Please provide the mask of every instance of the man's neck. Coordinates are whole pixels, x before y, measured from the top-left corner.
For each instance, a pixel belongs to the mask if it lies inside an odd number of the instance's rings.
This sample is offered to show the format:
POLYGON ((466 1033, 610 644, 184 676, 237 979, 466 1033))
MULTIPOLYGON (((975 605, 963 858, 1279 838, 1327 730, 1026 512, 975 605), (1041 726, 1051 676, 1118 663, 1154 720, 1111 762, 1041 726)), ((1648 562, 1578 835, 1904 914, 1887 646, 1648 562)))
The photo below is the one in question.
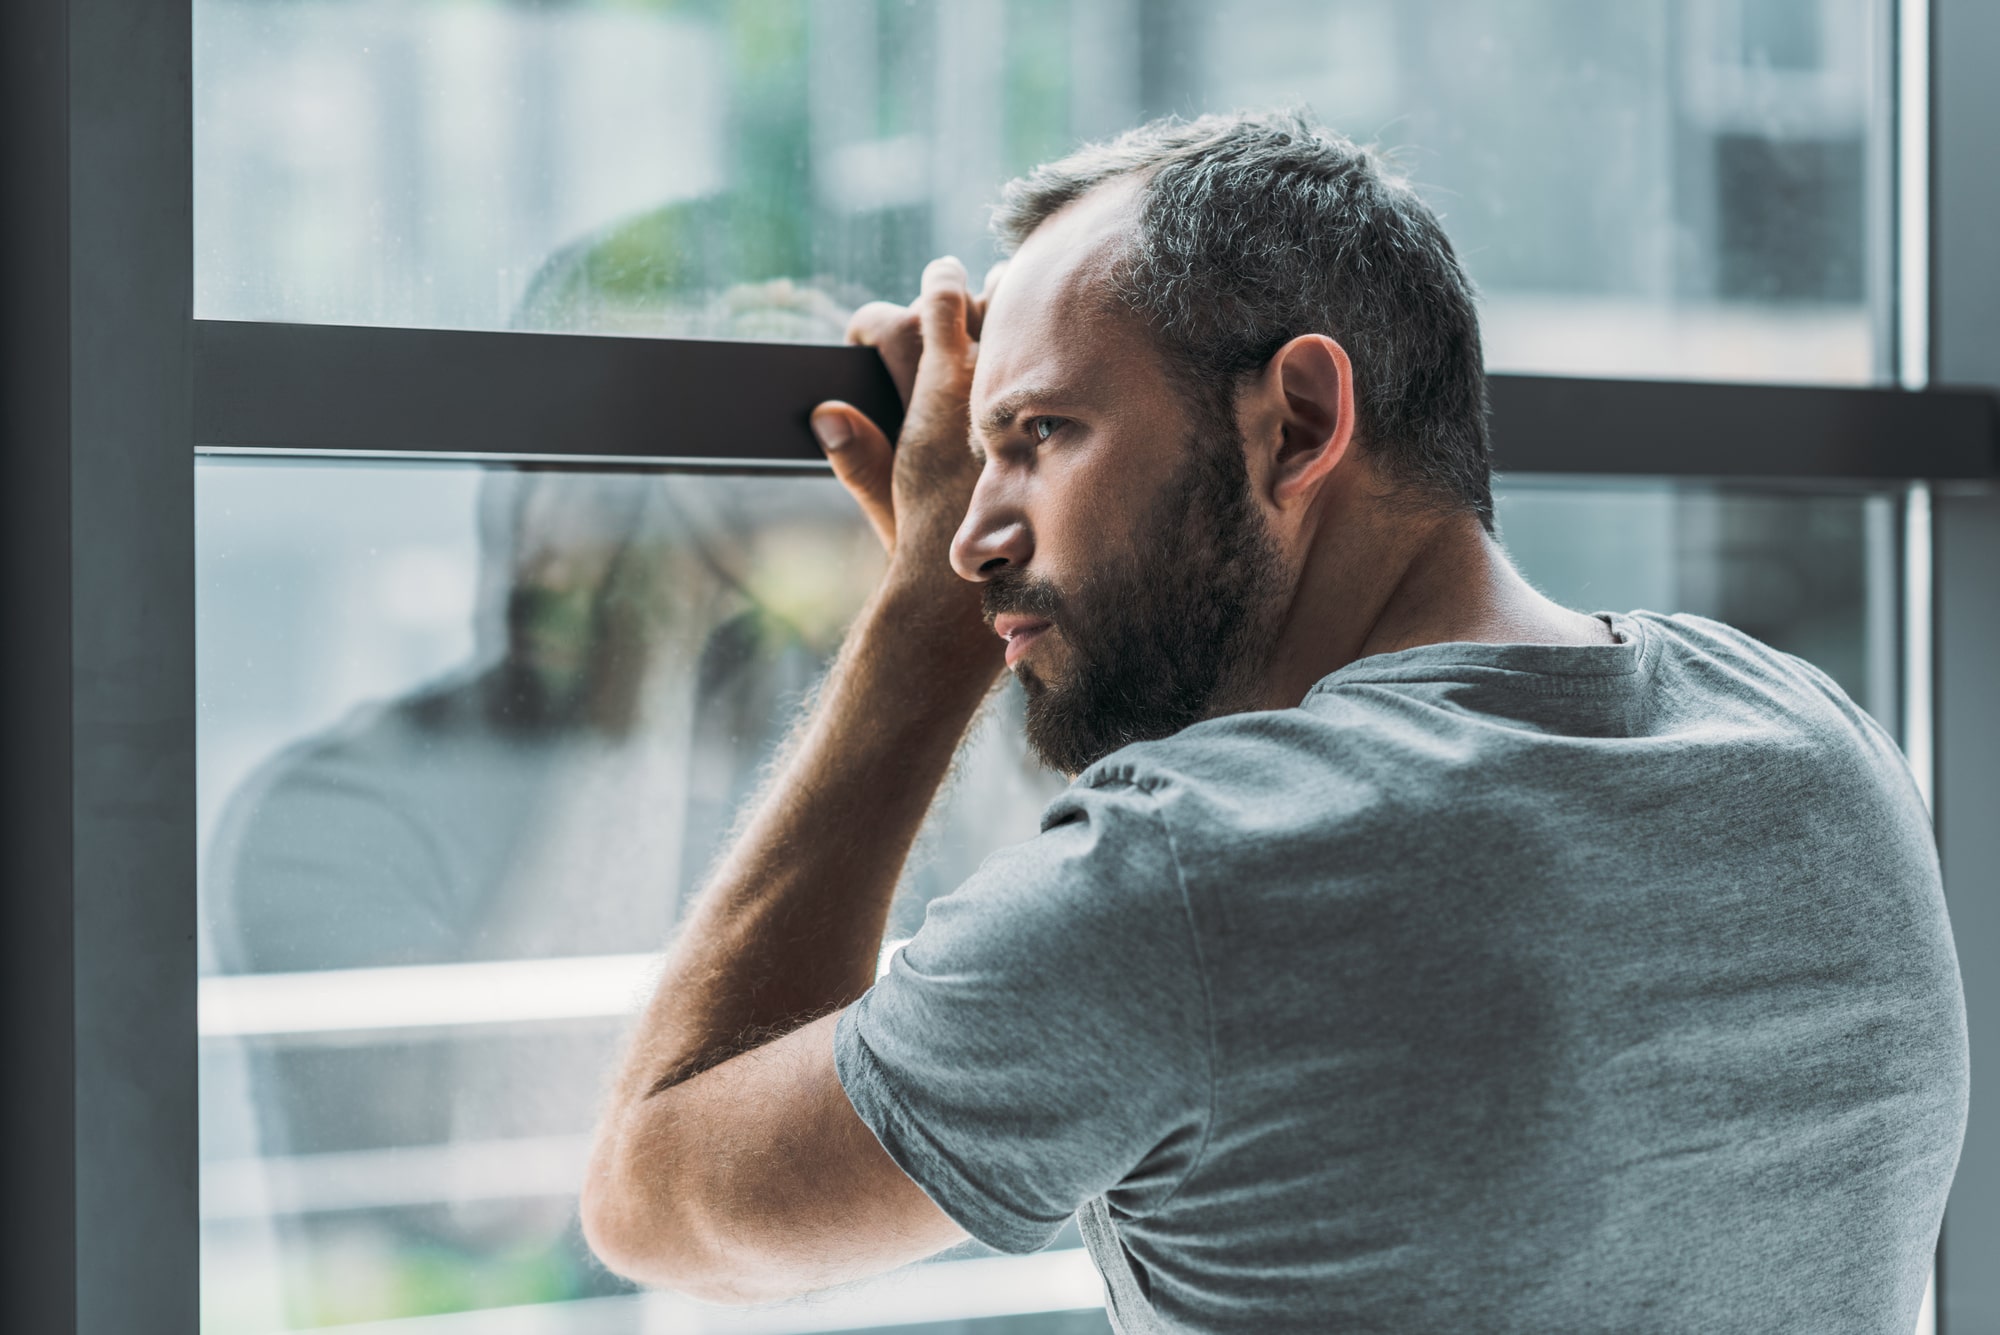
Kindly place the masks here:
POLYGON ((1328 529, 1309 557, 1264 675, 1263 707, 1292 707, 1321 678, 1361 658, 1435 643, 1458 642, 1561 644, 1601 644, 1613 641, 1608 627, 1596 618, 1561 607, 1529 586, 1497 543, 1470 513, 1423 517, 1375 505, 1364 517, 1328 529))

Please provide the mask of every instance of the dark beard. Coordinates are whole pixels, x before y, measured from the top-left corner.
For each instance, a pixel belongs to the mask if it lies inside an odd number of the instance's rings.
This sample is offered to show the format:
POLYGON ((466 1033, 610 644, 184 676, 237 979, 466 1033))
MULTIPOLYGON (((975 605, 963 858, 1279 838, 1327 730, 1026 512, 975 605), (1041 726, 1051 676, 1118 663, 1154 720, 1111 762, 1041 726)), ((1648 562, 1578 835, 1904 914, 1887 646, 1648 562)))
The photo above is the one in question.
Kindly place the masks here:
POLYGON ((1014 611, 1050 621, 1068 646, 1069 658, 1063 679, 1047 682, 1024 663, 1016 669, 1026 695, 1026 737, 1042 764, 1071 776, 1126 745, 1165 737, 1228 709, 1247 689, 1274 632, 1279 561, 1251 501, 1241 442, 1194 440, 1179 474, 1169 481, 1138 533, 1139 558, 1094 568, 1071 594, 1022 572, 1002 570, 985 586, 984 605, 987 618, 1014 611))

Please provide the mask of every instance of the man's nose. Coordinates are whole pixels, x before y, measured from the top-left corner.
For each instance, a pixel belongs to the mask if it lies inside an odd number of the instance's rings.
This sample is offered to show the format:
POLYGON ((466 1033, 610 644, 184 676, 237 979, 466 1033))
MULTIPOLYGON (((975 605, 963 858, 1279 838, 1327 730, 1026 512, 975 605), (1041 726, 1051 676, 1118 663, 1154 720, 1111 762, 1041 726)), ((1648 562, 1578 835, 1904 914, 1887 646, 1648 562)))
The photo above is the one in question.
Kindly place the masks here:
POLYGON ((951 544, 951 561, 956 572, 964 579, 975 582, 984 582, 1003 569, 1024 567, 1032 555, 1033 545, 1031 530, 1018 508, 999 502, 983 478, 975 492, 965 517, 951 544))

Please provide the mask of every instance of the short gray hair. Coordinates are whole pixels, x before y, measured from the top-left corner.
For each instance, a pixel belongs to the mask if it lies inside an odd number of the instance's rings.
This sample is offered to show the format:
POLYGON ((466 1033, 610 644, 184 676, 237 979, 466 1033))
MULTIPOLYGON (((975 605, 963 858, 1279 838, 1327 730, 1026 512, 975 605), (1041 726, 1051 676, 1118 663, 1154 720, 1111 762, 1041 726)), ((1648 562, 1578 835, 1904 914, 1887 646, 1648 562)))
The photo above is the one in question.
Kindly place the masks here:
POLYGON ((1295 336, 1322 332, 1343 344, 1354 366, 1357 440, 1378 459, 1389 476, 1435 506, 1474 512, 1491 531, 1492 507, 1483 364, 1472 289, 1436 216, 1377 154, 1315 124, 1304 111, 1161 119, 1044 165, 1006 186, 993 228, 1009 254, 1056 211, 1098 185, 1122 177, 1138 177, 1140 224, 1115 278, 1115 297, 1146 321, 1172 367, 1192 380, 1197 410, 1235 437, 1235 399, 1241 383, 1295 336))

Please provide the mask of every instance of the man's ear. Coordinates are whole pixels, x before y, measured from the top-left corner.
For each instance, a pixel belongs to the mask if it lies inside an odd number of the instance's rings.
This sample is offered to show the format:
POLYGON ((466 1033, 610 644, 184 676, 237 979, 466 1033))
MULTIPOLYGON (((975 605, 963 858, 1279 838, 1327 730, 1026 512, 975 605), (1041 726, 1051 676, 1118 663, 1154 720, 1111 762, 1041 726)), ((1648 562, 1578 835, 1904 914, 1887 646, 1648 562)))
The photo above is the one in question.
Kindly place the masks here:
POLYGON ((1281 507, 1310 501, 1352 447, 1355 421, 1353 375, 1350 357, 1337 341, 1320 333, 1295 337, 1276 352, 1265 369, 1267 403, 1277 419, 1278 439, 1265 488, 1272 502, 1281 507))

